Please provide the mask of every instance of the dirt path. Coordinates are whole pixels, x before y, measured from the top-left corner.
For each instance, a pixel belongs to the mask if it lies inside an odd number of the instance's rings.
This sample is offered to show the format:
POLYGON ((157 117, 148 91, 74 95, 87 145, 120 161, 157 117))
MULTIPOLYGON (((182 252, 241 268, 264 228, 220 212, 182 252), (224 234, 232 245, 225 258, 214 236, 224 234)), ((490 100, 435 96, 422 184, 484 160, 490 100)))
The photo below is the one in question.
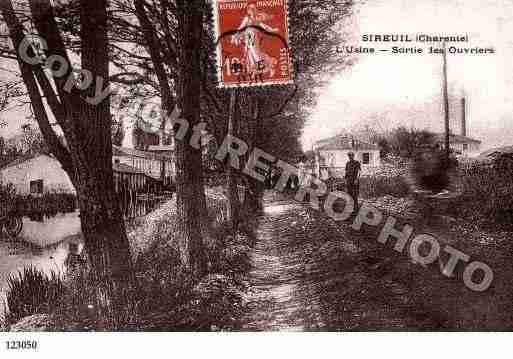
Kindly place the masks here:
POLYGON ((356 232, 350 228, 350 223, 337 223, 304 205, 293 201, 277 201, 271 197, 266 196, 264 212, 260 218, 256 234, 257 242, 251 254, 252 268, 249 277, 251 291, 248 300, 248 310, 242 321, 243 330, 313 331, 318 330, 404 330, 509 329, 513 323, 507 313, 511 312, 511 293, 499 277, 495 286, 484 293, 475 293, 465 288, 460 277, 448 278, 441 275, 438 266, 422 267, 411 262, 408 257, 376 242, 377 233, 368 231, 356 232))
POLYGON ((310 252, 308 246, 304 242, 304 228, 309 219, 308 212, 299 204, 292 201, 272 202, 266 201, 263 215, 261 216, 256 234, 257 242, 251 256, 253 269, 250 274, 251 292, 250 309, 244 321, 244 329, 251 330, 304 330, 309 328, 322 326, 322 320, 319 314, 319 307, 314 293, 306 293, 300 288, 310 252))

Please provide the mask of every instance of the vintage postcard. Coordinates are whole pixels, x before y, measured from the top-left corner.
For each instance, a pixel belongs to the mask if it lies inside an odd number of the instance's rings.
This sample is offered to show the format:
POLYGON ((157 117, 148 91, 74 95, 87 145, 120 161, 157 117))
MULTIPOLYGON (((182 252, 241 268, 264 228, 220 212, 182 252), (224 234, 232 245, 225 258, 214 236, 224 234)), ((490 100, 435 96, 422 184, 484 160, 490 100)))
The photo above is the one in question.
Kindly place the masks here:
POLYGON ((444 332, 509 332, 513 330, 513 39, 513 2, 509 0, 363 0, 0 0, 0 332, 0 358, 24 351, 42 356, 49 347, 68 355, 109 348, 116 356, 165 354, 212 356, 219 349, 221 355, 288 356, 327 357, 325 340, 333 341, 335 353, 380 355, 384 337, 394 357, 407 344, 409 355, 433 355, 433 350, 456 355, 491 355, 474 347, 501 348, 461 334, 471 343, 455 343, 444 332), (253 332, 337 332, 333 335, 260 337, 253 332), (400 336, 404 332, 444 333, 429 339, 426 351, 425 336, 400 336), (211 334, 242 332, 243 336, 211 334))

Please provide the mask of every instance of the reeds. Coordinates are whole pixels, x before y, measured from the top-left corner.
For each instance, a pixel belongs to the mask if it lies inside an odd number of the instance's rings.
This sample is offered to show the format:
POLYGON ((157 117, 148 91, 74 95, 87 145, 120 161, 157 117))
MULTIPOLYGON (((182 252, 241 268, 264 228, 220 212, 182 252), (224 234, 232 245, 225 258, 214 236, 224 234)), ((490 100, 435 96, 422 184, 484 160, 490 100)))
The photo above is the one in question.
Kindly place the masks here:
POLYGON ((27 316, 52 312, 55 307, 65 291, 63 280, 61 275, 53 271, 47 274, 32 266, 29 266, 20 271, 15 275, 11 275, 7 281, 7 311, 5 319, 8 323, 14 323, 27 316))

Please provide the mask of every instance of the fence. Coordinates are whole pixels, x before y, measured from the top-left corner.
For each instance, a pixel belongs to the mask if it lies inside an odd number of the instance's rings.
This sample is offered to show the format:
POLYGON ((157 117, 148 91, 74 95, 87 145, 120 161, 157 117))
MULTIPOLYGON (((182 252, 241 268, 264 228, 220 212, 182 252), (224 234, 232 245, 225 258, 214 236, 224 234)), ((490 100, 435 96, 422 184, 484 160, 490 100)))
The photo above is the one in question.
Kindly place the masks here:
POLYGON ((120 207, 122 212, 125 219, 132 219, 143 216, 149 213, 154 210, 163 199, 163 197, 152 194, 139 194, 134 191, 130 191, 119 195, 120 207))

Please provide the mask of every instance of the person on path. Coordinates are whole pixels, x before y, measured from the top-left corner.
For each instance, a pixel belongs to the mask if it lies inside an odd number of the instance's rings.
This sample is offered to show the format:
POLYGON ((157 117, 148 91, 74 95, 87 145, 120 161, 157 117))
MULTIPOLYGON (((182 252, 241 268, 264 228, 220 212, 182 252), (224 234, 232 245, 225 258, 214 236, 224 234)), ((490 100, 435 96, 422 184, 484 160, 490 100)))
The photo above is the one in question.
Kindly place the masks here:
POLYGON ((361 170, 361 166, 360 162, 354 159, 354 155, 353 151, 348 153, 349 160, 346 164, 345 171, 345 177, 347 189, 348 194, 351 196, 354 202, 354 209, 353 213, 356 213, 358 209, 359 182, 361 170))

